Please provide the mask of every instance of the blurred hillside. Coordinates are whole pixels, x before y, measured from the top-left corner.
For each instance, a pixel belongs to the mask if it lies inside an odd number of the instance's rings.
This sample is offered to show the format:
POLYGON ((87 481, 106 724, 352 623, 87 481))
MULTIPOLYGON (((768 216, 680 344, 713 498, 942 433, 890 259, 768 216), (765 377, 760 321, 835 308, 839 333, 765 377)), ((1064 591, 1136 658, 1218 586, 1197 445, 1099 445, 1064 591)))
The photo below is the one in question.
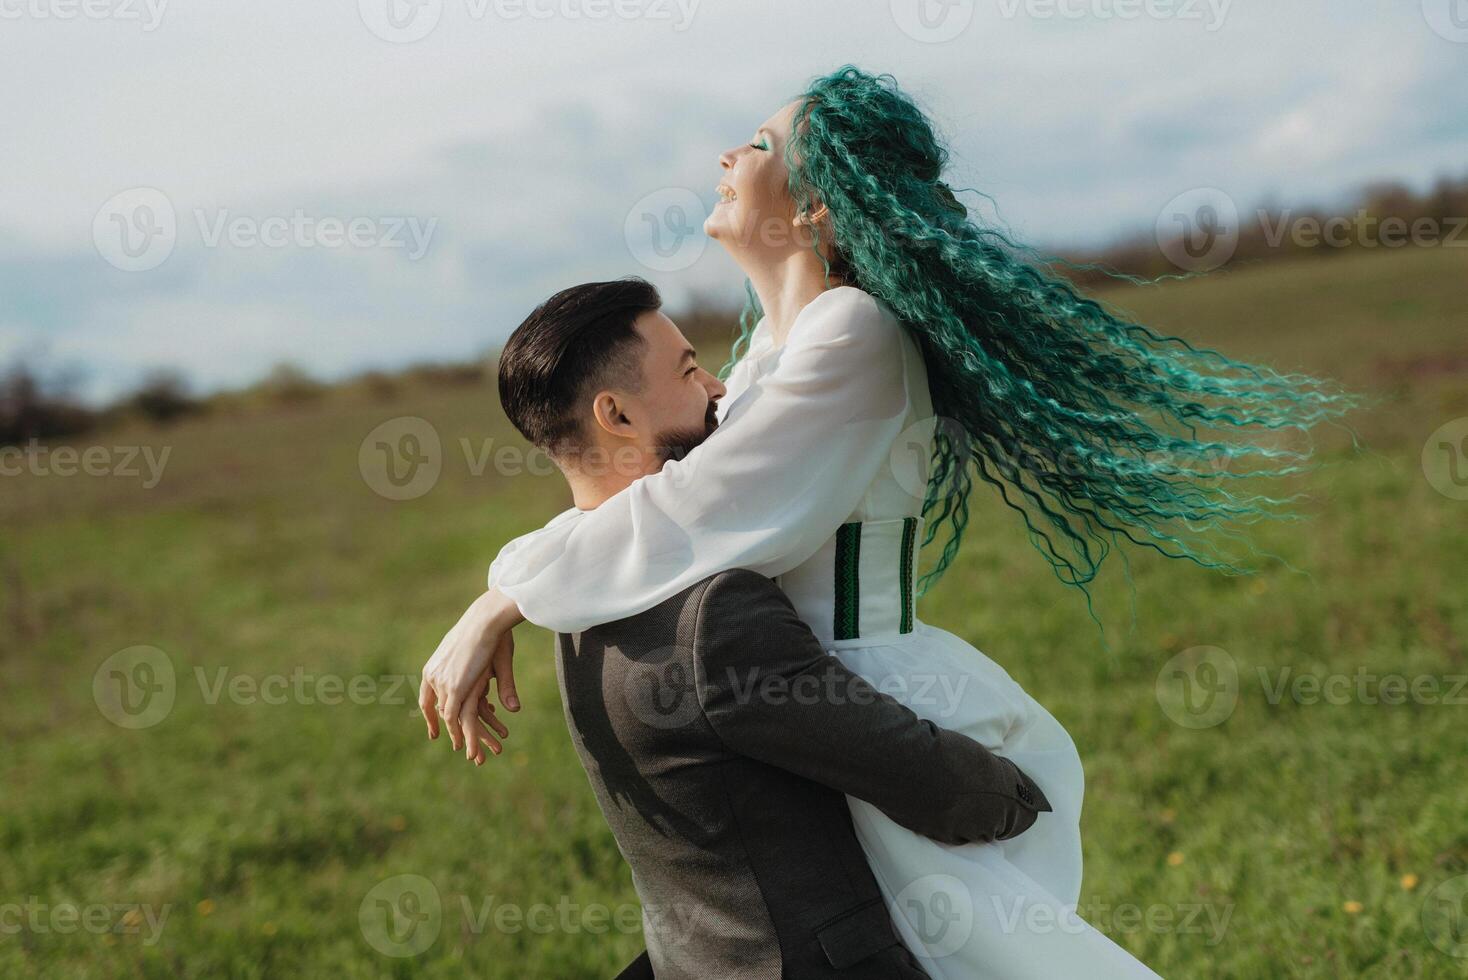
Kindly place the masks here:
MULTIPOLYGON (((237 416, 243 414, 305 408, 329 400, 388 403, 415 391, 479 386, 493 381, 493 352, 476 361, 417 364, 391 371, 374 370, 331 383, 320 381, 293 364, 281 363, 256 384, 241 389, 196 396, 187 377, 170 370, 154 371, 137 390, 103 408, 88 407, 73 395, 76 379, 72 373, 49 374, 22 359, 0 369, 0 446, 60 440, 140 422, 165 427, 198 415, 237 416)), ((685 334, 701 350, 725 352, 738 319, 738 311, 703 302, 691 310, 672 314, 685 334)))
MULTIPOLYGON (((373 371, 326 384, 292 364, 282 364, 248 389, 195 395, 187 378, 170 370, 155 371, 130 395, 98 410, 84 405, 71 395, 76 379, 70 373, 48 374, 40 366, 19 360, 0 369, 0 446, 60 439, 135 421, 165 425, 199 414, 231 415, 304 405, 330 398, 386 403, 420 387, 476 386, 493 377, 493 350, 468 364, 418 364, 392 371, 373 371)), ((1468 248, 1468 178, 1442 179, 1421 195, 1401 183, 1384 182, 1369 186, 1350 204, 1335 208, 1262 206, 1239 216, 1238 232, 1223 271, 1308 258, 1331 258, 1354 252, 1468 248)), ((1121 285, 1116 275, 1152 280, 1181 273, 1176 260, 1196 245, 1150 233, 1126 239, 1092 254, 1063 254, 1055 269, 1086 288, 1103 292, 1121 285)), ((684 311, 668 311, 694 344, 703 349, 726 349, 739 314, 705 298, 684 311)), ((1191 233, 1206 241, 1221 231, 1207 224, 1216 218, 1205 209, 1191 233)))
MULTIPOLYGON (((1202 240, 1222 233, 1234 238, 1227 264, 1233 268, 1309 257, 1330 258, 1356 251, 1387 251, 1416 248, 1468 248, 1468 174, 1460 178, 1442 177, 1424 194, 1398 182, 1385 181, 1366 186, 1355 198, 1333 206, 1309 205, 1289 207, 1268 201, 1226 216, 1205 205, 1200 214, 1191 215, 1197 226, 1185 233, 1202 240)), ((1064 270, 1074 280, 1090 287, 1104 287, 1112 282, 1104 270, 1148 280, 1181 272, 1175 260, 1195 249, 1197 244, 1158 228, 1122 239, 1097 253, 1063 255, 1069 262, 1099 267, 1064 270)))
MULTIPOLYGON (((48 374, 40 366, 19 361, 0 369, 0 446, 67 438, 137 420, 166 426, 192 415, 211 413, 227 416, 275 408, 300 408, 330 398, 389 402, 414 389, 479 385, 492 376, 493 350, 470 363, 422 363, 395 370, 375 370, 329 384, 291 364, 281 364, 259 382, 241 390, 195 395, 186 376, 165 369, 148 376, 137 390, 100 410, 83 405, 73 394, 76 378, 70 373, 48 374)), ((1311 206, 1292 208, 1266 204, 1238 215, 1238 228, 1221 273, 1266 264, 1338 257, 1347 253, 1468 248, 1468 178, 1441 178, 1427 193, 1417 193, 1401 183, 1383 182, 1366 187, 1354 201, 1331 208, 1311 206)), ((1132 236, 1092 254, 1062 254, 1055 270, 1088 289, 1105 292, 1123 285, 1116 276, 1153 280, 1181 274, 1177 259, 1197 247, 1193 242, 1166 238, 1155 231, 1132 236)), ((725 349, 736 326, 739 310, 698 297, 689 309, 669 311, 688 337, 703 350, 725 349)), ((1221 217, 1204 208, 1190 234, 1206 241, 1225 230, 1232 237, 1236 231, 1207 225, 1221 217)))

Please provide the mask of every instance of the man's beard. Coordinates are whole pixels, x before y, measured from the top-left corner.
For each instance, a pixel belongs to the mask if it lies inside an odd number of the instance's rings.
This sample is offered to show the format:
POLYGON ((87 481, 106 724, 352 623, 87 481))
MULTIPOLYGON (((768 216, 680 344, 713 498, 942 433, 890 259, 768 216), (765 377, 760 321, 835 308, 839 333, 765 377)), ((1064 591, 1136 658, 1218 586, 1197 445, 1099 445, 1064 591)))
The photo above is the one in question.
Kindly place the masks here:
POLYGON ((711 400, 707 409, 704 425, 695 427, 686 427, 669 430, 661 434, 658 440, 658 454, 664 463, 671 460, 681 460, 696 447, 704 442, 707 438, 719 425, 715 403, 711 400))

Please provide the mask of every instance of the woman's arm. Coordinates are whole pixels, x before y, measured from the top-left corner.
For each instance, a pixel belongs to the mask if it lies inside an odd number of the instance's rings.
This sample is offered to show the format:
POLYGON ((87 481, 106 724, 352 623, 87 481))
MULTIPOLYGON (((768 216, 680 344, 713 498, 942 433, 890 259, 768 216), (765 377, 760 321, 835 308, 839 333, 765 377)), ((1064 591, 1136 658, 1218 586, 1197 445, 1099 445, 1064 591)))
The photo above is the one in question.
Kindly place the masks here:
POLYGON ((644 611, 719 571, 743 567, 771 577, 795 567, 816 551, 852 513, 883 466, 904 424, 908 403, 904 358, 909 355, 899 322, 865 292, 843 287, 818 297, 801 315, 774 370, 736 398, 721 426, 687 457, 641 479, 594 510, 563 519, 508 544, 490 568, 490 581, 533 623, 562 632, 573 632, 644 611))

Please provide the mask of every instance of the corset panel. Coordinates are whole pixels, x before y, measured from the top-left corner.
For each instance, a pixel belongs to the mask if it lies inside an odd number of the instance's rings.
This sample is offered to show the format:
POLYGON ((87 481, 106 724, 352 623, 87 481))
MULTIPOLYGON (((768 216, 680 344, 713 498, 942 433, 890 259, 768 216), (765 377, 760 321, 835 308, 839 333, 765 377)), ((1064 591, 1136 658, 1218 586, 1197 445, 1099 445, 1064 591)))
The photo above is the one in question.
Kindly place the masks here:
POLYGON ((921 517, 847 523, 807 561, 775 579, 822 643, 898 636, 913 632, 915 620, 915 578, 921 517))

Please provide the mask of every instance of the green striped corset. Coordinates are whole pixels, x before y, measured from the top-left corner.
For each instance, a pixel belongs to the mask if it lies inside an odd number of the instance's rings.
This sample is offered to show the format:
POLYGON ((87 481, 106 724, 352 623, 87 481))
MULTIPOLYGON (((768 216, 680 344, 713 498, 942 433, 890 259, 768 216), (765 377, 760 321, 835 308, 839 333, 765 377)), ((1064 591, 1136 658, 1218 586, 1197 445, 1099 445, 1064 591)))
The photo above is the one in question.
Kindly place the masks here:
POLYGON ((822 643, 895 637, 913 632, 915 623, 915 576, 921 518, 909 517, 901 519, 844 523, 834 537, 803 564, 776 579, 795 607, 822 643))

